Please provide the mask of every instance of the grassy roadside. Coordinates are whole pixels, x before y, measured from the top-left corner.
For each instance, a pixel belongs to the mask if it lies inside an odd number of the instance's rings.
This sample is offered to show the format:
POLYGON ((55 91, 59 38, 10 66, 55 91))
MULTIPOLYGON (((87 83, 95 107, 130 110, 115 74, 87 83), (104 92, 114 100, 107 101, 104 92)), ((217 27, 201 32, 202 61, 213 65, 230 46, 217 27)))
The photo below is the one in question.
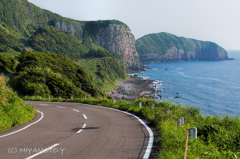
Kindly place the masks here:
POLYGON ((232 117, 228 115, 223 117, 215 116, 203 116, 198 108, 194 107, 187 107, 173 104, 169 102, 156 102, 154 109, 150 108, 154 101, 147 99, 139 99, 132 102, 127 102, 122 100, 114 102, 108 99, 96 99, 92 98, 86 99, 82 98, 70 99, 61 99, 55 98, 51 99, 45 98, 40 98, 36 96, 35 98, 29 97, 25 97, 24 100, 50 101, 57 102, 71 102, 84 103, 88 104, 105 106, 122 110, 132 112, 137 115, 141 115, 142 116, 156 126, 159 131, 159 135, 158 142, 160 148, 158 155, 157 153, 158 158, 173 159, 180 159, 184 158, 185 147, 186 141, 186 128, 191 128, 196 127, 198 130, 198 136, 197 140, 189 140, 188 144, 187 159, 203 158, 230 159, 235 159, 240 156, 240 151, 239 153, 240 145, 240 120, 238 116, 232 117), (178 127, 177 122, 177 118, 184 117, 184 127, 178 127), (139 102, 142 102, 143 107, 141 109, 139 106, 139 102), (169 114, 166 113, 166 110, 170 110, 169 114))
POLYGON ((13 92, 11 88, 7 87, 6 84, 5 78, 1 75, 0 76, 0 133, 11 128, 12 127, 25 123, 32 120, 35 116, 35 111, 34 107, 25 104, 25 103, 17 94, 13 92))

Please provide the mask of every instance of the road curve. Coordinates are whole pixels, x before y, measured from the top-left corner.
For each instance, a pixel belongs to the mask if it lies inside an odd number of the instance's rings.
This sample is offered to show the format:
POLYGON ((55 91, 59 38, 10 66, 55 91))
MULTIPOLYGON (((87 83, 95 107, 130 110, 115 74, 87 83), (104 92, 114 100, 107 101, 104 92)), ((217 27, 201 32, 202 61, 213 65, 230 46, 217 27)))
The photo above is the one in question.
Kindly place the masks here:
POLYGON ((30 102, 42 113, 37 113, 37 115, 34 119, 34 121, 15 127, 5 132, 0 134, 0 158, 8 159, 23 158, 41 158, 58 159, 62 158, 81 159, 134 159, 149 157, 145 150, 149 151, 149 141, 151 142, 149 131, 139 120, 132 116, 115 110, 94 106, 76 103, 40 102, 30 102), (25 129, 22 129, 30 124, 33 124, 25 129), (20 131, 14 134, 10 134, 17 131, 20 131))

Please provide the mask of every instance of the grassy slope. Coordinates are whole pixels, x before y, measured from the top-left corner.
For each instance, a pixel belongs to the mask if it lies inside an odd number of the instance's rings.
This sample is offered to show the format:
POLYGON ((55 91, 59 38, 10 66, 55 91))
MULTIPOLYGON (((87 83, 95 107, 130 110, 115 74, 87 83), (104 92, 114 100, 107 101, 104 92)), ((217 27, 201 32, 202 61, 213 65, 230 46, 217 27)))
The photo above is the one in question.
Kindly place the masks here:
POLYGON ((35 109, 32 107, 28 105, 26 105, 24 101, 18 97, 16 93, 12 91, 12 89, 6 86, 6 82, 3 76, 1 74, 0 79, 0 133, 14 126, 22 124, 32 120, 35 115, 35 109))
POLYGON ((178 37, 172 34, 171 34, 163 32, 162 33, 152 34, 146 35, 142 37, 136 41, 136 47, 137 51, 139 54, 143 54, 146 56, 150 56, 151 53, 159 55, 159 56, 164 55, 166 54, 168 50, 172 47, 176 47, 177 49, 181 49, 187 52, 192 51, 193 51, 197 48, 202 47, 216 47, 219 49, 224 51, 224 49, 216 44, 212 42, 208 42, 191 39, 190 38, 178 37))
POLYGON ((123 67, 114 56, 114 53, 113 55, 109 52, 102 50, 90 50, 89 53, 84 56, 84 59, 78 60, 77 63, 81 66, 85 68, 93 78, 93 82, 98 85, 99 88, 104 91, 112 89, 115 87, 117 82, 125 79, 129 77, 123 67))

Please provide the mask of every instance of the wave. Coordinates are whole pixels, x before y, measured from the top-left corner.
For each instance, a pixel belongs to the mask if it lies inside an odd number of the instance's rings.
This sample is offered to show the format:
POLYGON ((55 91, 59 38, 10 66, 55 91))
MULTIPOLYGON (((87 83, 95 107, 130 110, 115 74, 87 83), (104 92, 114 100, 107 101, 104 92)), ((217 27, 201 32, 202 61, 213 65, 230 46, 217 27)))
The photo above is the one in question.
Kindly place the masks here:
POLYGON ((217 81, 225 83, 226 82, 219 79, 215 78, 211 78, 197 77, 185 75, 185 73, 183 72, 177 72, 178 74, 185 77, 197 79, 208 80, 217 81))

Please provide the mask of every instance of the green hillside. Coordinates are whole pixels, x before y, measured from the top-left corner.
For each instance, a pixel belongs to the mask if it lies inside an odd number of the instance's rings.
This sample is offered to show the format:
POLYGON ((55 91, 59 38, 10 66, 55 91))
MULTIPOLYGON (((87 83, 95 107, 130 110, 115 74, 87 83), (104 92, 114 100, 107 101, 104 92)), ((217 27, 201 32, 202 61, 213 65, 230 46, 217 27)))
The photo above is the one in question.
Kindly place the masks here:
MULTIPOLYGON (((194 55, 189 55, 192 54, 198 54, 199 58, 207 59, 207 56, 212 57, 209 59, 214 59, 213 55, 217 58, 218 51, 219 52, 227 52, 223 48, 212 42, 205 41, 201 41, 193 39, 182 37, 178 37, 172 34, 161 32, 163 33, 159 33, 146 35, 140 38, 136 41, 136 48, 142 60, 149 58, 157 58, 162 57, 167 54, 170 49, 174 47, 178 50, 182 50, 187 53, 187 56, 196 56, 194 55)), ((178 52, 177 55, 179 54, 178 52)))
POLYGON ((103 28, 107 27, 110 24, 119 24, 123 25, 128 28, 128 26, 122 22, 116 20, 94 21, 78 21, 68 18, 63 17, 57 14, 41 8, 31 3, 26 0, 0 0, 0 21, 10 28, 14 31, 22 33, 16 37, 23 38, 27 38, 31 36, 40 26, 48 25, 52 25, 63 31, 67 31, 71 33, 79 39, 94 36, 96 33, 96 29, 103 28), (74 25, 74 30, 73 28, 74 25))
POLYGON ((118 81, 128 78, 128 75, 124 68, 118 61, 111 53, 104 50, 98 49, 100 50, 90 50, 84 57, 84 59, 78 60, 77 63, 86 69, 93 78, 93 82, 102 90, 108 90, 113 89, 118 81))
MULTIPOLYGON (((73 35, 67 32, 63 32, 57 29, 52 26, 45 26, 38 28, 36 32, 30 37, 28 41, 28 45, 34 50, 40 52, 53 53, 62 55, 69 58, 75 59, 79 59, 86 53, 88 49, 87 46, 83 46, 73 35)), ((91 47, 91 42, 89 47, 91 47)))
POLYGON ((51 96, 58 97, 58 96, 65 97, 69 97, 73 96, 77 97, 90 96, 99 97, 105 94, 99 90, 93 82, 91 76, 81 67, 75 63, 71 60, 63 56, 49 53, 38 53, 27 51, 25 51, 18 57, 19 63, 16 69, 17 71, 17 76, 10 83, 14 90, 18 92, 20 96, 29 95, 51 96))

